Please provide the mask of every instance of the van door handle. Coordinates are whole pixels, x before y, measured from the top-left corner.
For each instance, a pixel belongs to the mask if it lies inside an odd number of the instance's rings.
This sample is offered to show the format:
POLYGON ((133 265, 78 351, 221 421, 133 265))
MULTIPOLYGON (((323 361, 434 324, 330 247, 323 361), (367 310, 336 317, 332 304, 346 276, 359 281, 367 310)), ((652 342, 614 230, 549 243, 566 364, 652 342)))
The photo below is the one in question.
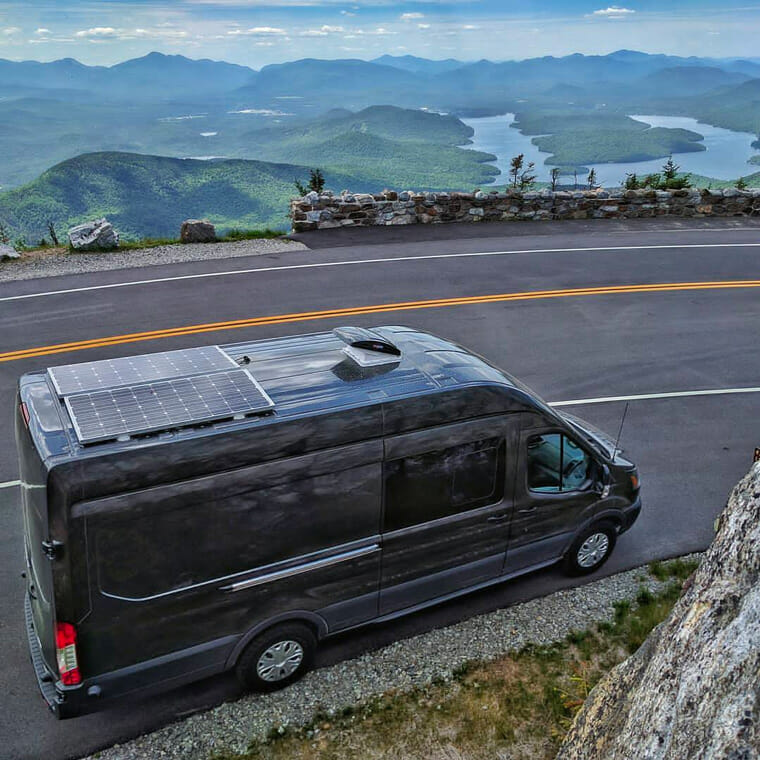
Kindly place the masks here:
POLYGON ((487 521, 493 523, 497 523, 505 521, 508 517, 508 513, 502 513, 500 514, 494 515, 487 518, 487 521))
POLYGON ((536 506, 532 506, 523 509, 519 509, 518 512, 520 514, 527 514, 536 511, 536 506))

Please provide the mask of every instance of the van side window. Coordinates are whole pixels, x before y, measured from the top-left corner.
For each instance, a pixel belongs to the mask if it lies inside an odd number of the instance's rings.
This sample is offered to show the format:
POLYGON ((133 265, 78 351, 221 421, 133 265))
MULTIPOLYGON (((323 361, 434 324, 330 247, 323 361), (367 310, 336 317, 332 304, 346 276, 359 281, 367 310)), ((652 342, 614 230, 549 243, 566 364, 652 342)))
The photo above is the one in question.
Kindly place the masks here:
POLYGON ((385 465, 385 508, 384 531, 391 531, 467 511, 501 501, 504 489, 505 444, 502 438, 490 438, 419 455, 388 461, 385 465))
POLYGON ((532 436, 528 441, 528 486, 530 490, 541 492, 562 492, 580 489, 589 477, 591 462, 590 457, 571 439, 559 433, 532 436))

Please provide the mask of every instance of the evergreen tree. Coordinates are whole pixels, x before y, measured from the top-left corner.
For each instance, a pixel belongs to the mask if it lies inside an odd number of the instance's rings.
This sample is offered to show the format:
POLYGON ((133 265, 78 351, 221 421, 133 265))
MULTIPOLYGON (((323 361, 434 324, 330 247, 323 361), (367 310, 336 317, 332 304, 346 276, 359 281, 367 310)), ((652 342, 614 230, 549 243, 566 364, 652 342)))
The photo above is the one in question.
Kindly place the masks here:
POLYGON ((641 185, 635 172, 631 173, 627 173, 624 181, 624 185, 625 189, 631 190, 640 189, 641 185))
POLYGON ((536 174, 533 173, 534 167, 534 162, 529 162, 524 171, 520 174, 519 181, 519 188, 521 192, 530 189, 536 178, 536 174))
POLYGON ((662 169, 662 175, 666 183, 669 181, 676 180, 680 166, 675 163, 671 155, 663 166, 662 169))
POLYGON ((324 189, 325 183, 325 179, 322 171, 319 168, 310 170, 310 179, 305 187, 298 179, 294 181, 297 190, 301 196, 305 196, 309 192, 314 191, 321 194, 324 189))
POLYGON ((519 182, 520 174, 523 168, 524 160, 524 154, 521 153, 510 160, 510 169, 509 174, 512 179, 512 188, 517 189, 519 182))
POLYGON ((592 167, 589 172, 587 179, 588 183, 588 189, 593 190, 597 185, 597 178, 596 173, 594 168, 592 167))
POLYGON ((736 189, 741 190, 746 190, 747 188, 747 183, 743 177, 739 177, 735 184, 736 189))
POLYGON ((309 189, 321 194, 325 186, 325 179, 322 171, 318 168, 316 169, 311 169, 310 172, 309 189))

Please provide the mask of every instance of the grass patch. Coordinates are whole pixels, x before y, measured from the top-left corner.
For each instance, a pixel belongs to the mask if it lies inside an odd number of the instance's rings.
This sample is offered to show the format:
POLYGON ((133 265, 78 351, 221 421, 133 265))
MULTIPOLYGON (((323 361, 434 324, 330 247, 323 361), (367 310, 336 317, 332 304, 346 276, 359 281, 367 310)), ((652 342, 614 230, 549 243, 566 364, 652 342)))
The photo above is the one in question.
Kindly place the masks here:
POLYGON ((686 569, 662 562, 672 580, 659 594, 642 588, 634 602, 617 602, 612 620, 582 631, 573 631, 561 642, 545 646, 530 645, 517 652, 487 663, 469 662, 457 668, 451 681, 436 683, 404 693, 390 693, 331 715, 321 714, 304 727, 275 727, 263 741, 254 741, 243 755, 223 751, 212 756, 217 760, 368 760, 398 756, 415 760, 483 760, 501 757, 536 760, 553 759, 573 719, 595 684, 642 643, 651 630, 666 618, 681 591, 680 575, 686 569))
POLYGON ((671 579, 686 580, 697 568, 700 563, 696 560, 686 560, 678 558, 670 561, 654 561, 649 564, 649 571, 652 576, 660 581, 665 581, 671 579))
MULTIPOLYGON (((158 237, 148 237, 133 240, 121 238, 118 248, 99 251, 78 251, 70 245, 63 245, 55 246, 44 240, 35 245, 30 245, 21 240, 16 241, 16 248, 21 253, 39 253, 43 252, 52 253, 95 253, 99 254, 118 253, 124 251, 148 249, 162 246, 182 244, 178 238, 158 237)), ((233 228, 218 236, 215 242, 232 242, 244 240, 269 239, 274 239, 286 236, 286 232, 282 230, 262 229, 241 229, 233 228)))
POLYGON ((272 239, 284 236, 286 231, 267 229, 261 230, 233 229, 228 230, 225 235, 218 238, 218 242, 229 242, 241 240, 262 239, 272 239))

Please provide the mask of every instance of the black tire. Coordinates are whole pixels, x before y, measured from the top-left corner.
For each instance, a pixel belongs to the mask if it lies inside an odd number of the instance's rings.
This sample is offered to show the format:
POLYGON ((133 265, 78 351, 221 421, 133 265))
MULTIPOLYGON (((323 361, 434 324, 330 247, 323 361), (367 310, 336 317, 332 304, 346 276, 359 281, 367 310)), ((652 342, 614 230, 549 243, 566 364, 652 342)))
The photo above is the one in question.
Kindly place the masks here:
POLYGON ((248 690, 261 692, 272 691, 282 688, 300 678, 311 667, 316 649, 317 643, 313 630, 306 624, 294 622, 274 626, 255 637, 245 648, 236 665, 236 675, 242 686, 248 690), (260 664, 266 665, 265 653, 281 644, 278 659, 274 659, 273 652, 268 654, 271 664, 269 670, 265 668, 264 673, 269 672, 272 678, 262 678, 260 664), (300 651, 301 656, 294 670, 289 670, 300 651), (278 667, 279 662, 284 664, 278 667))
POLYGON ((618 533, 615 524, 608 522, 599 522, 588 527, 577 536, 564 557, 564 570, 568 575, 577 576, 589 574, 600 568, 610 556, 615 546, 618 533), (593 540, 595 536, 606 538, 606 549, 604 545, 604 540, 600 538, 593 540), (584 547, 584 546, 591 538, 591 543, 584 547), (595 552, 593 549, 595 542, 597 546, 595 552))

